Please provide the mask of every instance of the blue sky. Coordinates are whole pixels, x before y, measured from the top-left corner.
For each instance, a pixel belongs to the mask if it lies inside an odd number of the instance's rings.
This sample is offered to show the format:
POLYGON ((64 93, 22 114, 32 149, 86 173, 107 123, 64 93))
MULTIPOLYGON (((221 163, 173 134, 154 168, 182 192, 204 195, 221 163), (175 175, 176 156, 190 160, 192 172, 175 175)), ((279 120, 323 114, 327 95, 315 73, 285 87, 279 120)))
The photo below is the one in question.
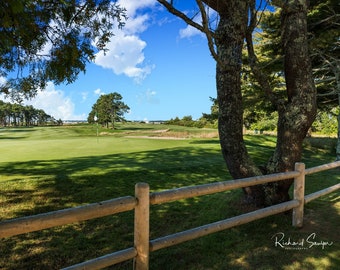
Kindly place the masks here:
MULTIPOLYGON (((122 31, 117 30, 108 47, 109 51, 105 57, 102 53, 98 54, 95 63, 88 64, 86 73, 79 75, 77 81, 69 85, 55 85, 51 83, 32 100, 25 102, 37 108, 42 109, 56 118, 64 120, 73 120, 86 119, 93 105, 101 94, 116 92, 121 94, 125 103, 129 106, 131 111, 124 117, 129 120, 164 120, 191 115, 194 119, 198 119, 204 113, 209 113, 212 104, 209 97, 216 97, 215 74, 215 62, 210 55, 205 37, 200 33, 169 13, 154 0, 120 0, 120 5, 126 7, 129 19, 122 31)), ((184 9, 189 14, 196 11, 196 5, 191 1, 181 1, 185 4, 184 9)))

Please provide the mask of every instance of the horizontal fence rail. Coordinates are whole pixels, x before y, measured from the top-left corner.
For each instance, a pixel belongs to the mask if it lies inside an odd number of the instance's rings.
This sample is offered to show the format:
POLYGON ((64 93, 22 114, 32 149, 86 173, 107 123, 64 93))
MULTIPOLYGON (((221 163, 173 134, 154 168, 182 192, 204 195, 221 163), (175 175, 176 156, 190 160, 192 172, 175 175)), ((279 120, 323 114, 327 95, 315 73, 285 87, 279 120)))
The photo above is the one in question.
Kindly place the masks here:
POLYGON ((340 161, 306 169, 304 163, 297 163, 294 171, 219 182, 201 185, 184 187, 170 190, 150 193, 148 183, 137 183, 135 187, 135 196, 127 196, 92 204, 26 217, 9 220, 0 222, 0 238, 3 238, 54 227, 115 214, 131 210, 135 211, 134 247, 122 250, 65 268, 63 270, 86 269, 99 269, 125 261, 134 259, 134 269, 141 270, 148 269, 150 252, 175 245, 213 233, 224 230, 293 209, 292 225, 300 228, 303 224, 303 214, 304 204, 340 189, 340 183, 305 196, 304 192, 305 186, 305 175, 311 174, 340 167, 340 161), (149 239, 149 211, 150 205, 160 204, 183 199, 217 193, 234 189, 289 179, 294 179, 294 196, 293 200, 230 218, 152 240, 149 239))
POLYGON ((328 188, 321 190, 320 191, 309 194, 304 197, 305 199, 305 204, 311 202, 311 201, 316 199, 322 196, 326 195, 335 191, 339 189, 340 189, 340 183, 335 185, 334 185, 328 188))
POLYGON ((127 196, 110 200, 67 209, 25 217, 1 222, 0 225, 0 238, 2 238, 26 233, 64 225, 82 221, 111 215, 127 211, 134 209, 137 200, 131 196, 127 196))
POLYGON ((226 181, 200 185, 184 187, 175 189, 158 192, 150 193, 150 204, 160 204, 183 199, 205 195, 207 195, 239 188, 241 188, 256 185, 283 180, 290 179, 300 175, 300 172, 292 171, 293 172, 280 173, 269 175, 257 176, 253 177, 234 180, 230 180, 226 181))
POLYGON ((323 171, 333 169, 339 167, 340 167, 340 160, 338 161, 337 161, 330 163, 314 167, 306 169, 305 171, 305 175, 307 175, 320 172, 323 171))
POLYGON ((223 220, 213 223, 209 224, 185 231, 177 233, 163 237, 150 241, 150 251, 154 251, 182 243, 191 240, 224 230, 237 226, 244 224, 269 216, 283 212, 285 212, 298 206, 299 202, 296 200, 291 200, 291 201, 268 207, 259 210, 244 214, 231 218, 223 220))
POLYGON ((138 254, 136 248, 130 248, 123 250, 119 251, 109 254, 81 263, 65 268, 61 269, 64 270, 80 270, 89 269, 93 270, 100 269, 116 264, 122 262, 135 258, 138 254))

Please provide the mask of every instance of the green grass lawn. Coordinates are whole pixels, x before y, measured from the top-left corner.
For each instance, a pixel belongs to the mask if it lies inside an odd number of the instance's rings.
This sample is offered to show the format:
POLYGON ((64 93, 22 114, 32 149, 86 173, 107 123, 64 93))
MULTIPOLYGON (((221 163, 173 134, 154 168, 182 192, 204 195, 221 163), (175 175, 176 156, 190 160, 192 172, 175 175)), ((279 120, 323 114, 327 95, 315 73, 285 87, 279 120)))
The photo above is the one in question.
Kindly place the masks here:
MULTIPOLYGON (((148 182, 152 191, 156 191, 231 179, 221 156, 219 143, 215 130, 209 130, 159 125, 126 124, 118 126, 116 130, 98 130, 97 138, 97 127, 91 125, 35 128, 0 129, 0 220, 26 216, 134 194, 134 185, 138 182, 148 182)), ((298 229, 291 227, 291 214, 282 214, 260 220, 172 247, 151 253, 150 269, 332 269, 337 269, 340 264, 340 236, 338 230, 340 222, 340 208, 339 191, 305 205, 305 227, 298 229), (316 241, 326 241, 334 243, 324 248, 315 246, 304 250, 286 250, 274 245, 273 235, 283 232, 287 238, 298 241, 316 233, 316 241)), ((8 238, 0 240, 0 269, 57 269, 133 246, 133 211, 116 215, 8 238)), ((242 190, 235 190, 155 206, 151 206, 151 239, 163 236, 237 215, 249 211, 241 202, 242 190)), ((306 141, 303 161, 309 167, 334 161, 334 147, 335 139, 325 138, 312 138, 306 141)), ((275 144, 275 136, 249 136, 245 138, 250 152, 259 163, 265 162, 275 144)), ((306 193, 313 192, 340 182, 339 170, 333 170, 307 176, 306 193)), ((132 261, 113 266, 109 269, 132 269, 132 261)))

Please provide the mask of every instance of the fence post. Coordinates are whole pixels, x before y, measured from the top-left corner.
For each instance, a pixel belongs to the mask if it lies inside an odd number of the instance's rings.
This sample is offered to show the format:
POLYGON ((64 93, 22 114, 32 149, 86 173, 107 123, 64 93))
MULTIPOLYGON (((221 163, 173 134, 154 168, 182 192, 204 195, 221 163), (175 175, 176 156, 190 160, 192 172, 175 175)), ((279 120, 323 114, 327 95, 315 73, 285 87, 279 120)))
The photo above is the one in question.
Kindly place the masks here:
POLYGON ((295 227, 302 227, 303 225, 304 204, 305 184, 305 164, 303 163, 299 163, 299 162, 295 164, 295 171, 299 171, 300 175, 294 178, 294 199, 299 201, 300 205, 293 209, 292 225, 295 227))
POLYGON ((146 183, 137 183, 135 186, 135 196, 137 200, 137 204, 135 208, 134 229, 134 244, 137 251, 137 255, 134 261, 134 270, 147 270, 149 267, 149 196, 149 185, 146 183))

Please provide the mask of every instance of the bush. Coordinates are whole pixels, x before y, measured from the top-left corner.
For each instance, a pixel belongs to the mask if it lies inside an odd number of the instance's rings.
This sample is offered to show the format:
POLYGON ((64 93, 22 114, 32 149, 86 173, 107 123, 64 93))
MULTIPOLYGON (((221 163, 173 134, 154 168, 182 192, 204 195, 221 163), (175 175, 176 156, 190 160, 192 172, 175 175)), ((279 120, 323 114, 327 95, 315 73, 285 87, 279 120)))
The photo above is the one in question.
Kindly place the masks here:
POLYGON ((319 112, 312 126, 312 131, 327 135, 336 134, 337 132, 337 124, 338 126, 337 120, 337 116, 332 112, 319 112))
POLYGON ((276 129, 277 125, 278 117, 277 112, 274 112, 269 115, 264 116, 261 120, 256 122, 256 123, 251 124, 250 128, 254 130, 269 131, 273 131, 276 129))

